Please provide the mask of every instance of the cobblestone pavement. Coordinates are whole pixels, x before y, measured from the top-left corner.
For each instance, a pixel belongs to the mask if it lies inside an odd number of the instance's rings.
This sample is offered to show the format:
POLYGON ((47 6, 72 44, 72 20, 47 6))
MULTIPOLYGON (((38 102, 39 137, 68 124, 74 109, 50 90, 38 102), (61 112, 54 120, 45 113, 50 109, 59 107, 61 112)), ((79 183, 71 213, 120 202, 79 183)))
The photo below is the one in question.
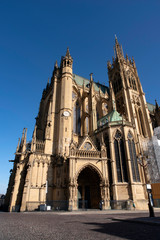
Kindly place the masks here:
POLYGON ((160 212, 155 212, 156 218, 149 218, 147 212, 143 212, 119 211, 111 210, 113 211, 95 211, 69 212, 36 212, 14 213, 8 213, 0 212, 0 240, 9 240, 7 239, 21 240, 26 239, 24 240, 32 239, 39 240, 43 239, 64 240, 87 240, 92 239, 96 240, 123 239, 131 239, 160 240, 160 212))

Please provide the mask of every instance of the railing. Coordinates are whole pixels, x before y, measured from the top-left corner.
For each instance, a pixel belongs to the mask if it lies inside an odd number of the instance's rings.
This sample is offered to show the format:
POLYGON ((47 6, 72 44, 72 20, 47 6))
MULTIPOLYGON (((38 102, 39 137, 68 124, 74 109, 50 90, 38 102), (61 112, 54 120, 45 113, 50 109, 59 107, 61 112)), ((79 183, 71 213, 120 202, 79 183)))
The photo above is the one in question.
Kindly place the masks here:
POLYGON ((44 141, 38 140, 36 142, 36 152, 43 153, 44 153, 44 149, 45 145, 44 141))
POLYGON ((88 158, 100 158, 100 153, 99 153, 95 151, 90 151, 76 150, 71 150, 70 153, 71 156, 79 157, 88 158))

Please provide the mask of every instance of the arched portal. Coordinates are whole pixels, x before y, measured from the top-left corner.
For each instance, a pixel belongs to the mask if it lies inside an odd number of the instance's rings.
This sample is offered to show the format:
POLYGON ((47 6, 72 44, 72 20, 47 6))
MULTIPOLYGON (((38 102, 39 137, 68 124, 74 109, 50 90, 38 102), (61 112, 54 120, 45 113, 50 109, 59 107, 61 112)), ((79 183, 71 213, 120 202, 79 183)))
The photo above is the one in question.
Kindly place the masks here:
POLYGON ((96 170, 95 170, 89 166, 88 166, 82 170, 79 175, 77 180, 78 188, 78 208, 90 208, 95 209, 99 208, 99 204, 101 199, 100 182, 100 177, 96 170))

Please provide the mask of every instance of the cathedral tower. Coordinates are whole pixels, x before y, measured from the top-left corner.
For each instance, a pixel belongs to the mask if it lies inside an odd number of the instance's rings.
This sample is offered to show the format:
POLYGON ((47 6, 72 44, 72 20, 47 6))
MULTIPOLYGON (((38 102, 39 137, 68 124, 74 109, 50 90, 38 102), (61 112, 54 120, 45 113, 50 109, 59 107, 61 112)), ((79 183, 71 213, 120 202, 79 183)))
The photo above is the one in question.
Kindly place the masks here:
MULTIPOLYGON (((152 127, 147 104, 137 72, 134 60, 124 56, 122 48, 116 37, 114 46, 115 54, 112 64, 108 61, 109 88, 93 80, 92 73, 89 80, 73 73, 73 61, 68 48, 65 56, 61 58, 60 67, 56 61, 51 79, 47 83, 46 87, 43 91, 38 113, 31 141, 27 142, 26 135, 28 130, 24 129, 21 140, 18 144, 15 156, 13 169, 10 178, 6 198, 6 205, 9 211, 21 211, 34 210, 39 208, 41 204, 49 205, 54 210, 58 209, 73 210, 85 208, 99 208, 99 203, 103 201, 103 209, 121 209, 125 206, 133 207, 133 200, 137 209, 147 209, 146 181, 143 168, 137 159, 139 154, 143 153, 142 142, 152 136, 152 127)), ((156 109, 158 117, 159 108, 157 105, 156 109)))

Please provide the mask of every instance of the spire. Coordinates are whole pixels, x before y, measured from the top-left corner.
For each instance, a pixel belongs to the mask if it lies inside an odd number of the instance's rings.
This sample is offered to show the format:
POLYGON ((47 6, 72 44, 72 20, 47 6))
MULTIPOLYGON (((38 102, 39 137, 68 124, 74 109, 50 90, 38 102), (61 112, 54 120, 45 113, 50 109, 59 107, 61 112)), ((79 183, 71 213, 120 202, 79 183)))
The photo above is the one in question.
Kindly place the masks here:
POLYGON ((155 100, 155 105, 157 110, 159 107, 159 106, 157 102, 157 100, 155 100))
POLYGON ((47 84, 49 84, 49 77, 48 80, 47 84))
POLYGON ((70 55, 69 48, 67 47, 66 57, 68 57, 69 59, 70 55))
POLYGON ((115 58, 122 58, 123 57, 124 58, 122 47, 122 45, 121 47, 118 41, 116 34, 115 36, 115 45, 114 50, 115 54, 115 58))
POLYGON ((58 68, 58 66, 57 59, 54 66, 54 68, 58 68))
POLYGON ((36 151, 36 134, 37 126, 36 124, 33 132, 31 146, 31 150, 32 152, 36 151))
POLYGON ((19 150, 20 142, 20 137, 18 140, 17 149, 16 147, 16 152, 20 151, 19 150))
POLYGON ((90 73, 90 82, 93 82, 93 73, 90 73))
POLYGON ((114 111, 116 110, 116 105, 115 96, 112 84, 111 80, 109 83, 110 87, 110 93, 112 105, 113 112, 114 111))
POLYGON ((25 143, 26 143, 27 135, 27 128, 25 128, 25 129, 24 142, 25 143))

